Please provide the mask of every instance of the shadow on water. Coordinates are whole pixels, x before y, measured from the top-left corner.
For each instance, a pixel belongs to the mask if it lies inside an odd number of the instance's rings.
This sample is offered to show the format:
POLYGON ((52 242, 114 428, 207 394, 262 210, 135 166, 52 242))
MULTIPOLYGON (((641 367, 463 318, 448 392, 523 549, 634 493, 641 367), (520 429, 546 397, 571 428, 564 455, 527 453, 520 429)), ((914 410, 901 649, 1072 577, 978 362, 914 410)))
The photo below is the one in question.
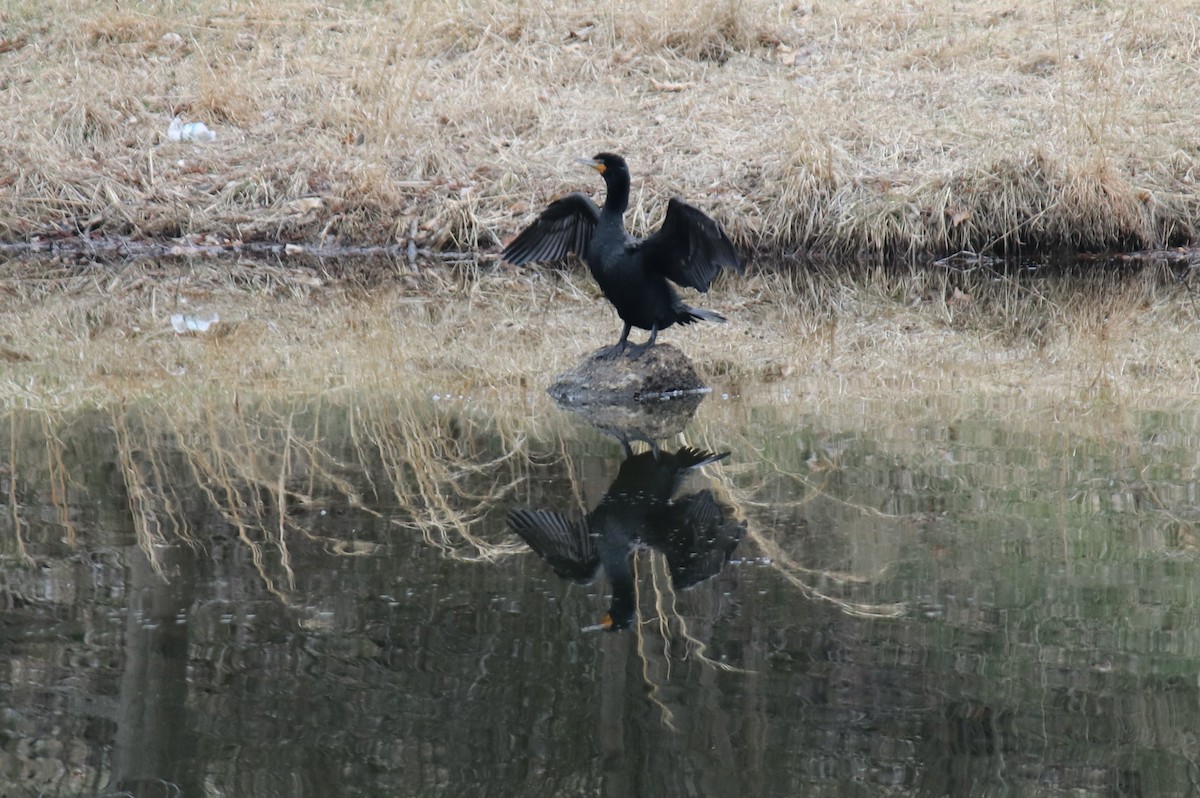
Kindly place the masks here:
POLYGON ((0 792, 10 795, 195 794, 733 795, 1026 793, 1179 794, 1195 791, 1194 728, 1200 723, 1196 458, 1199 424, 1188 415, 1145 413, 1121 436, 1059 429, 1037 415, 986 404, 892 423, 896 408, 844 419, 764 398, 706 402, 675 442, 637 450, 533 397, 516 408, 359 395, 192 408, 143 406, 70 415, 10 410, 0 427, 0 792), (589 633, 583 627, 607 601, 619 634, 589 633), (605 581, 577 584, 604 565, 605 581), (551 566, 532 556, 510 523, 551 566))

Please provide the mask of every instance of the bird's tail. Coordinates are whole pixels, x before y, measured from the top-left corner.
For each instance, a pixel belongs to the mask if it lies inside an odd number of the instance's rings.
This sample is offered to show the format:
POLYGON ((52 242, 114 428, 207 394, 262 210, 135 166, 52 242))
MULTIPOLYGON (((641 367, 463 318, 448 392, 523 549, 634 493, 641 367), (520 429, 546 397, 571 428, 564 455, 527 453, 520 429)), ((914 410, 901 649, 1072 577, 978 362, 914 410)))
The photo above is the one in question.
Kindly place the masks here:
POLYGON ((677 470, 682 471, 688 470, 717 462, 731 455, 729 451, 715 453, 694 447, 686 446, 677 451, 674 455, 677 470))
POLYGON ((683 306, 678 323, 685 324, 693 323, 699 321, 727 322, 726 317, 713 311, 702 309, 683 306))

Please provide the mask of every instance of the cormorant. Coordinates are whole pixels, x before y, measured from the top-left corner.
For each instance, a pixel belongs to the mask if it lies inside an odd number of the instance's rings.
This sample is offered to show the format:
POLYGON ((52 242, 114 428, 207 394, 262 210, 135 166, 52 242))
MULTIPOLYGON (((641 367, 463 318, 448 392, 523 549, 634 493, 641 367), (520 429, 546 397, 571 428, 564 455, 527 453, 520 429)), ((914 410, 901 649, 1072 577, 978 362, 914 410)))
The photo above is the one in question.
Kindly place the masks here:
POLYGON ((683 590, 719 573, 743 536, 745 524, 723 511, 708 488, 676 499, 674 494, 690 470, 724 459, 729 453, 716 454, 688 446, 672 454, 653 450, 634 455, 625 443, 627 457, 603 499, 585 518, 575 523, 556 511, 520 508, 509 511, 508 525, 562 578, 581 583, 591 582, 602 563, 611 587, 610 606, 600 625, 611 632, 628 627, 636 613, 636 595, 630 560, 635 545, 647 545, 664 552, 675 590, 683 590))
POLYGON ((553 261, 574 253, 586 260, 589 270, 625 324, 619 342, 599 355, 611 359, 625 352, 632 326, 651 332, 647 342, 631 348, 630 357, 637 358, 655 343, 658 332, 674 324, 687 324, 702 320, 723 322, 727 320, 716 312, 686 306, 667 280, 705 292, 722 267, 744 273, 744 267, 731 241, 713 219, 676 196, 670 200, 661 229, 645 239, 632 238, 624 229, 623 216, 629 201, 630 177, 626 162, 620 155, 601 153, 582 162, 595 168, 605 180, 607 192, 603 207, 599 209, 589 197, 577 191, 551 203, 534 222, 503 249, 502 258, 516 266, 531 261, 553 261))

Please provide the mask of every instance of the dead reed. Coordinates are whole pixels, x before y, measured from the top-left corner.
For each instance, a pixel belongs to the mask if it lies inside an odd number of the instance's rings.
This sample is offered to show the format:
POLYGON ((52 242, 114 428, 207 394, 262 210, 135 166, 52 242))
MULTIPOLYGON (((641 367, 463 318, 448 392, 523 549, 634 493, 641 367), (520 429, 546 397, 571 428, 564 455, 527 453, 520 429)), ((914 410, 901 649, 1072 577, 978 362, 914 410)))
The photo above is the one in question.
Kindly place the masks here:
POLYGON ((125 502, 113 518, 126 517, 135 538, 155 570, 165 577, 160 554, 172 546, 208 547, 213 531, 230 530, 249 553, 266 589, 287 601, 297 588, 292 551, 298 542, 317 544, 333 556, 357 556, 418 536, 445 556, 463 560, 495 560, 522 549, 516 540, 481 531, 482 518, 503 501, 521 478, 528 455, 522 436, 489 422, 465 429, 472 416, 453 410, 442 411, 420 396, 379 397, 349 406, 318 397, 231 405, 206 400, 190 405, 137 402, 114 407, 87 430, 71 429, 72 417, 36 410, 8 410, 5 516, 0 522, 0 558, 7 551, 22 559, 40 556, 93 534, 90 522, 81 531, 75 516, 90 502, 103 506, 118 496, 125 502), (361 538, 343 537, 345 527, 326 533, 322 519, 326 511, 377 519, 376 531, 361 538), (65 463, 63 439, 85 447, 101 460, 65 463), (116 467, 113 484, 100 496, 91 493, 110 458, 116 467), (27 540, 30 527, 38 531, 36 543, 27 540))

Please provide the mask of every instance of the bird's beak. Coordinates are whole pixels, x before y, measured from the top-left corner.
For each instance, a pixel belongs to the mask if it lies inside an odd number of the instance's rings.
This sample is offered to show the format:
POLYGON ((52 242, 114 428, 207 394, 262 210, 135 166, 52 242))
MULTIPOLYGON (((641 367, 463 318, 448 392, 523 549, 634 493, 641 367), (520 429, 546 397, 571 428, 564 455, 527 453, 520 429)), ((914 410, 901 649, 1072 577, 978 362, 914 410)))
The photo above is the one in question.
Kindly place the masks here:
POLYGON ((600 620, 599 624, 583 627, 581 631, 586 632, 607 631, 611 631, 614 623, 610 613, 605 613, 600 620))
POLYGON ((603 174, 606 168, 604 163, 591 158, 577 158, 576 162, 590 167, 603 174))

